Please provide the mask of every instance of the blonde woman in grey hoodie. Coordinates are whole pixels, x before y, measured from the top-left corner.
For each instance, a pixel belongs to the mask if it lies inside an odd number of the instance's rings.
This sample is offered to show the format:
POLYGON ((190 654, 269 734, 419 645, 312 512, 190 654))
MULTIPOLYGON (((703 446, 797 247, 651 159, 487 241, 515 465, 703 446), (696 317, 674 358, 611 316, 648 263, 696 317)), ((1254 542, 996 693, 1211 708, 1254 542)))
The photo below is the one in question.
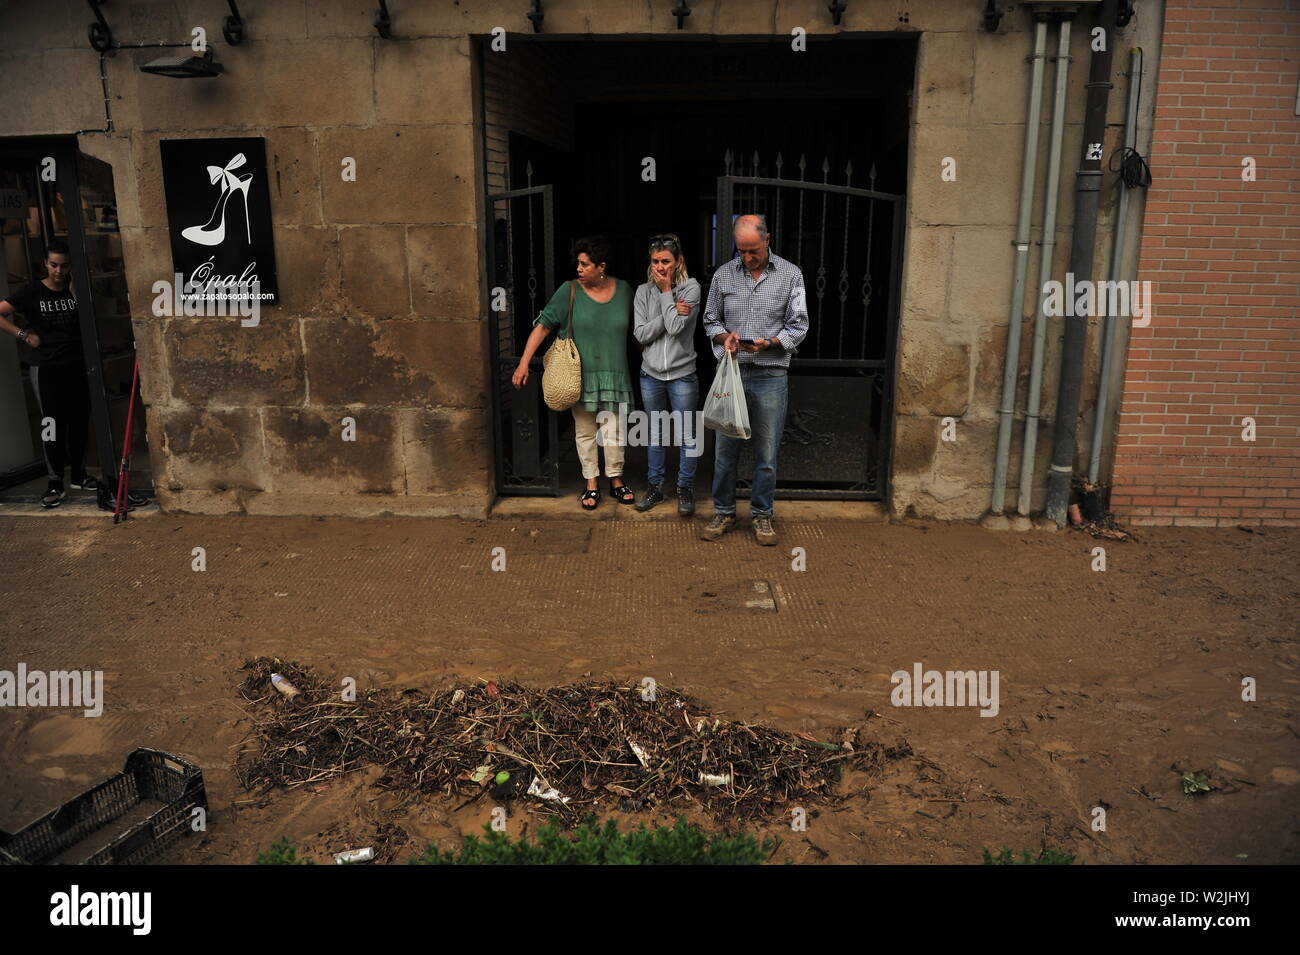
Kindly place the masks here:
POLYGON ((644 408, 650 418, 650 431, 648 487, 636 510, 647 511, 665 500, 662 487, 666 470, 666 444, 680 444, 677 484, 678 513, 686 517, 694 514, 694 482, 701 449, 697 423, 699 386, 696 370, 694 336, 700 308, 701 289, 697 280, 689 277, 678 237, 668 233, 651 238, 646 282, 637 288, 634 299, 634 336, 642 348, 642 362, 639 379, 644 408))

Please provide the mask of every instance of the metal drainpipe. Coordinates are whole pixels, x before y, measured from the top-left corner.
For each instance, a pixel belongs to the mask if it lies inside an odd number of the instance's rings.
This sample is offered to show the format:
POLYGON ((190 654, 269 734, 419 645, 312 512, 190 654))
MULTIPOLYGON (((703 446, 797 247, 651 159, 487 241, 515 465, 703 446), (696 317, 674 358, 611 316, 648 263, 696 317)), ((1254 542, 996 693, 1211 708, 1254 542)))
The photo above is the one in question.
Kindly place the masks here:
POLYGON ((1054 98, 1048 164, 1048 179, 1034 312, 1035 330, 1026 414, 1017 506, 1018 513, 1027 516, 1031 509, 1032 481, 1039 416, 1047 322, 1043 307, 1044 287, 1051 274, 1055 240, 1066 95, 1070 57, 1069 52, 1072 13, 1060 15, 1054 98))
POLYGON ((1002 391, 994 480, 990 511, 999 515, 1003 510, 1018 377, 1021 328, 1024 315, 1024 294, 1029 255, 1030 224, 1036 179, 1037 158, 1041 121, 1042 87, 1047 31, 1047 15, 1037 11, 1030 86, 1030 97, 1021 167, 1022 175, 1019 211, 1014 242, 1015 254, 1012 295, 1009 313, 1009 325, 1002 391))
MULTIPOLYGON (((1096 14, 1095 25, 1104 31, 1105 43, 1103 49, 1092 53, 1079 162, 1075 183, 1075 211, 1069 273, 1083 280, 1092 280, 1097 216, 1102 169, 1102 157, 1116 29, 1115 24, 1118 0, 1103 0, 1096 14)), ((1067 308, 1065 322, 1045 516, 1061 527, 1065 526, 1074 470, 1077 423, 1087 339, 1088 315, 1073 315, 1074 308, 1067 308)))
MULTIPOLYGON (((1098 483, 1106 417, 1108 409, 1108 387, 1117 324, 1114 316, 1106 314, 1104 338, 1097 393, 1096 413, 1091 444, 1088 482, 1094 485, 1098 483)), ((1142 50, 1136 47, 1130 52, 1129 90, 1124 138, 1124 147, 1135 148, 1139 85, 1142 68, 1142 50)), ((1124 247, 1124 231, 1130 189, 1120 181, 1116 188, 1120 188, 1115 221, 1112 255, 1109 272, 1109 282, 1119 281, 1124 247)))

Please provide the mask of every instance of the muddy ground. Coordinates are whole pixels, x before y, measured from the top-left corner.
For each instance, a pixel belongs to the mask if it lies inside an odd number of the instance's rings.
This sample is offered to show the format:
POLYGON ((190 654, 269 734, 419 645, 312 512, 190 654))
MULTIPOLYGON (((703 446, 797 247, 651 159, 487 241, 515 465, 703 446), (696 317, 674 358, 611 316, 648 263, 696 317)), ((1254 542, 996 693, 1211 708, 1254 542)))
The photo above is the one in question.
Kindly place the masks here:
MULTIPOLYGON (((880 738, 906 737, 916 753, 876 777, 846 780, 844 802, 811 811, 807 833, 778 820, 748 830, 784 839, 774 859, 808 863, 979 863, 982 848, 1061 849, 1088 863, 1272 863, 1300 861, 1300 652, 1300 530, 1137 528, 1135 542, 1097 540, 1082 531, 999 533, 972 526, 830 520, 781 523, 782 547, 758 548, 743 530, 714 545, 697 541, 690 522, 142 517, 122 526, 88 515, 0 520, 0 669, 103 669, 107 702, 98 720, 47 708, 0 709, 0 826, 12 831, 118 769, 129 749, 147 745, 184 755, 202 765, 212 810, 210 830, 187 838, 164 862, 248 863, 282 834, 319 862, 339 849, 376 844, 384 861, 402 861, 432 841, 449 848, 487 822, 491 805, 437 797, 407 804, 372 787, 373 772, 294 792, 245 793, 231 774, 234 754, 248 728, 236 689, 244 661, 261 654, 289 658, 365 687, 438 689, 488 677, 546 686, 587 679, 638 681, 647 675, 712 703, 718 715, 827 738, 833 726, 861 725, 880 738), (981 717, 975 708, 895 708, 889 674, 921 662, 926 669, 998 670, 1001 700, 997 717, 981 717), (1213 791, 1190 797, 1181 792, 1182 771, 1206 772, 1213 791), (1258 700, 1242 701, 1242 677, 1257 680, 1258 700), (752 599, 755 581, 766 582, 772 607, 752 599), (506 572, 490 569, 494 547, 505 547, 506 572), (792 570, 793 547, 805 549, 807 570, 792 570), (1107 570, 1092 570, 1096 546, 1105 546, 1107 570), (196 546, 206 548, 206 571, 192 570, 196 546), (1098 806, 1107 809, 1105 832, 1090 827, 1098 806)), ((511 832, 528 832, 542 819, 521 802, 512 807, 511 832)), ((620 816, 631 823, 673 818, 675 806, 655 816, 620 816)))

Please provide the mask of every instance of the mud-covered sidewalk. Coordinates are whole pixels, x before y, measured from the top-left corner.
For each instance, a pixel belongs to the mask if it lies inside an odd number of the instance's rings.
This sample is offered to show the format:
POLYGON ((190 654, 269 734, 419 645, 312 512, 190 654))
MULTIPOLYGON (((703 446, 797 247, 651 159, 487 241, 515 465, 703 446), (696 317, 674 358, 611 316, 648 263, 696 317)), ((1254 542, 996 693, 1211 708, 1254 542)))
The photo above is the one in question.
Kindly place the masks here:
MULTIPOLYGON (((446 845, 488 821, 490 804, 432 800, 399 808, 362 774, 306 791, 250 793, 238 789, 230 766, 248 725, 236 689, 244 661, 262 655, 291 659, 365 687, 442 689, 457 681, 493 678, 543 686, 589 679, 639 681, 647 676, 713 704, 717 713, 826 739, 836 726, 863 725, 878 737, 906 737, 915 753, 876 778, 855 782, 843 804, 810 814, 806 833, 774 819, 768 831, 783 835, 777 861, 979 863, 983 846, 1064 850, 1087 862, 1254 863, 1300 862, 1300 652, 1300 530, 1137 528, 1135 542, 1096 539, 1081 531, 1000 533, 975 527, 831 520, 780 520, 781 546, 760 549, 744 526, 715 545, 696 540, 697 522, 656 521, 207 518, 153 514, 120 525, 90 515, 0 518, 0 670, 104 670, 104 715, 90 719, 66 708, 0 708, 0 827, 13 830, 117 770, 133 747, 148 746, 186 755, 204 768, 212 824, 166 857, 173 862, 249 862, 282 833, 315 858, 356 843, 380 845, 380 859, 401 860, 434 839, 446 845), (922 669, 997 671, 997 715, 982 717, 978 706, 893 706, 891 673, 922 669), (1206 774, 1209 793, 1184 794, 1185 772, 1206 774), (1242 700, 1246 676, 1258 686, 1255 702, 1242 700), (1105 809, 1105 830, 1093 830, 1096 808, 1105 809)), ((537 820, 515 804, 516 834, 537 820)))

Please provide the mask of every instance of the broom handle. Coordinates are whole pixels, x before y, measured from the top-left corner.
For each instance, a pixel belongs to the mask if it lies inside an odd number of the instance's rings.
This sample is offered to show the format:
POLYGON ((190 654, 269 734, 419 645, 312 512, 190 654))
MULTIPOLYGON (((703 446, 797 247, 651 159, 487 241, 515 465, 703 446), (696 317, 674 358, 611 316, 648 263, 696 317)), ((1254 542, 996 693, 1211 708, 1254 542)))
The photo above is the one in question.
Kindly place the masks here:
POLYGON ((125 511, 129 465, 132 444, 134 411, 138 382, 138 356, 134 359, 133 374, 124 439, 123 453, 119 470, 115 508, 115 519, 125 511))

